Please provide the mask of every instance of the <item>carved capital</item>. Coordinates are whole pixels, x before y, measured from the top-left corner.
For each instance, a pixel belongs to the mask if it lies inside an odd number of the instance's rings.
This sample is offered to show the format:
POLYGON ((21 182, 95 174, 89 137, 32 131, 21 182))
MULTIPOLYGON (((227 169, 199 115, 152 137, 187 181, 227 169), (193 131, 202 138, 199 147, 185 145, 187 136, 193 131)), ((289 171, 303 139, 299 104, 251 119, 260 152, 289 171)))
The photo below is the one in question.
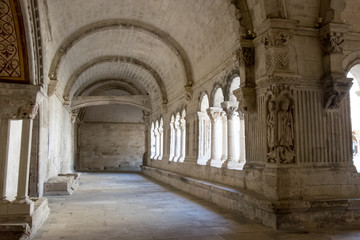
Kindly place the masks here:
POLYGON ((331 32, 330 32, 321 37, 321 43, 322 49, 325 54, 334 54, 338 53, 341 54, 343 53, 343 49, 342 44, 343 46, 344 40, 343 33, 331 32))
POLYGON ((224 101, 226 102, 222 102, 221 105, 226 114, 227 118, 231 120, 232 119, 236 116, 238 116, 238 111, 237 113, 239 103, 236 101, 224 101))
POLYGON ((193 92, 192 85, 187 85, 185 86, 184 87, 186 96, 186 100, 189 101, 191 101, 193 97, 193 92))
POLYGON ((249 66, 254 64, 255 52, 254 48, 252 47, 242 47, 236 52, 239 63, 244 64, 249 66))
POLYGON ((224 112, 223 112, 222 108, 215 107, 211 107, 207 109, 207 111, 210 117, 210 119, 212 122, 213 123, 218 122, 216 121, 222 120, 223 116, 224 116, 224 112))
POLYGON ((18 109, 18 113, 16 118, 19 119, 34 119, 36 116, 38 112, 39 105, 36 103, 34 104, 30 103, 23 106, 18 109))
POLYGON ((239 109, 244 113, 251 113, 256 112, 256 92, 255 88, 251 87, 241 87, 241 88, 234 90, 233 93, 236 97, 239 103, 239 109))
POLYGON ((324 85, 324 106, 326 110, 334 110, 339 109, 340 105, 341 105, 342 101, 350 89, 352 85, 352 79, 350 78, 346 78, 345 75, 341 74, 336 74, 332 73, 334 74, 326 74, 323 79, 324 85))

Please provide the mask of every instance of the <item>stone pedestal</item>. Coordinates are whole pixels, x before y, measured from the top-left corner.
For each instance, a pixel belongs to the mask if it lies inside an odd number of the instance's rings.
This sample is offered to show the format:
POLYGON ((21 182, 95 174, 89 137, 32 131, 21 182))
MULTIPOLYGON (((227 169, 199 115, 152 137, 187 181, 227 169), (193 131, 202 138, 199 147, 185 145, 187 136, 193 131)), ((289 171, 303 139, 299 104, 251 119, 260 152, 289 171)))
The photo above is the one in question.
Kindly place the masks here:
POLYGON ((79 174, 60 174, 56 177, 53 177, 48 180, 44 183, 44 195, 47 196, 69 195, 72 195, 79 185, 79 174))

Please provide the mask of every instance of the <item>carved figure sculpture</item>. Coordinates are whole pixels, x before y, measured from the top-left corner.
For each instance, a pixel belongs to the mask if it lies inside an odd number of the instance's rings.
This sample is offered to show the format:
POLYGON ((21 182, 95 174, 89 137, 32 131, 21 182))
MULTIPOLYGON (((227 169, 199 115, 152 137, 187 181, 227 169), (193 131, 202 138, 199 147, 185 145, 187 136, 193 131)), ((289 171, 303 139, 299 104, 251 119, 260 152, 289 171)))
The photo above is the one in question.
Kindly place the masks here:
POLYGON ((276 107, 276 103, 274 100, 270 100, 268 103, 268 110, 269 112, 267 116, 267 138, 269 150, 268 156, 270 162, 276 162, 276 157, 277 155, 275 150, 276 144, 276 117, 277 119, 276 112, 277 114, 276 107))
POLYGON ((291 102, 286 96, 280 103, 280 109, 278 113, 278 134, 279 150, 278 148, 280 161, 282 163, 292 163, 294 159, 295 155, 293 151, 294 130, 293 123, 293 118, 292 113, 290 108, 291 102))

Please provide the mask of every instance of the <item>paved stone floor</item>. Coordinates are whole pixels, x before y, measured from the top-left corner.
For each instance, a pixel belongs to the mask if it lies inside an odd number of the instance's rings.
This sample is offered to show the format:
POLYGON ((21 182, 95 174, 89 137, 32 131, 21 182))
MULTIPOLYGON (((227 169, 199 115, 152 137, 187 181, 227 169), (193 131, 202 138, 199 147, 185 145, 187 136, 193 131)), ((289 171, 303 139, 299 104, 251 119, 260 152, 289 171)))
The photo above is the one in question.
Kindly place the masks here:
POLYGON ((120 239, 139 240, 167 239, 177 240, 220 240, 224 239, 231 240, 360 240, 360 230, 349 230, 343 231, 331 230, 307 233, 295 233, 276 231, 270 228, 255 223, 237 215, 233 214, 214 205, 165 185, 160 184, 139 174, 133 173, 118 174, 114 173, 87 173, 81 175, 81 183, 78 189, 71 197, 48 197, 51 214, 45 223, 33 238, 37 240, 71 239, 84 240, 92 239, 101 240, 116 240, 120 239))

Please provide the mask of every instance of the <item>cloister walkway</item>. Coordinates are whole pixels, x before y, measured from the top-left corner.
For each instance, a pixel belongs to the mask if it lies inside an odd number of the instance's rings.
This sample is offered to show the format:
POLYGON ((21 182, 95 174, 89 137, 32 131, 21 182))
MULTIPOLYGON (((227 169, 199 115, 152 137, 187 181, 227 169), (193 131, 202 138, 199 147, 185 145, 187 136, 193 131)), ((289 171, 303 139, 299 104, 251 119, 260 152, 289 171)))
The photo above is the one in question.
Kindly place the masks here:
POLYGON ((51 214, 45 223, 33 238, 37 240, 41 239, 48 240, 60 239, 95 240, 139 240, 167 239, 196 240, 286 240, 351 240, 360 239, 360 230, 351 230, 341 231, 331 230, 309 233, 300 233, 282 232, 257 224, 242 217, 231 213, 205 201, 149 179, 140 174, 132 173, 82 173, 80 187, 72 196, 62 197, 48 197, 51 214))

